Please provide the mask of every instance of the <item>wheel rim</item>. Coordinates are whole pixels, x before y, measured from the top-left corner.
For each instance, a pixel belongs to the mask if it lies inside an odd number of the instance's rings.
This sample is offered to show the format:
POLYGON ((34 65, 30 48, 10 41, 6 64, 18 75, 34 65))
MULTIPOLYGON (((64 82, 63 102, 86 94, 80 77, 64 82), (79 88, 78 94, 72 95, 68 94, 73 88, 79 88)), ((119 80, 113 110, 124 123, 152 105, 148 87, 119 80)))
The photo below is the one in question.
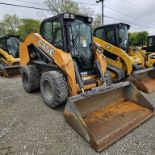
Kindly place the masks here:
POLYGON ((43 86, 43 91, 44 95, 47 100, 53 100, 53 90, 51 84, 50 85, 49 81, 45 80, 47 81, 44 81, 43 86))

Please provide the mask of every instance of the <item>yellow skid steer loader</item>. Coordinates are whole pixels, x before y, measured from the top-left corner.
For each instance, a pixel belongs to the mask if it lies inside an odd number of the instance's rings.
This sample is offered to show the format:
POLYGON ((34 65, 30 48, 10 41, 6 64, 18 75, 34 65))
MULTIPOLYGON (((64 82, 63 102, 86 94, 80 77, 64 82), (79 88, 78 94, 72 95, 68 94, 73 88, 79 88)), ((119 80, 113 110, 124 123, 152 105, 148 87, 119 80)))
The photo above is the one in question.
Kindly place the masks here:
POLYGON ((147 53, 145 55, 147 56, 155 52, 155 35, 151 35, 153 36, 148 36, 147 39, 147 43, 144 47, 143 45, 141 52, 145 51, 143 52, 147 53))
POLYGON ((8 36, 4 36, 0 38, 0 75, 5 77, 9 77, 15 75, 19 73, 20 58, 19 57, 19 46, 20 40, 19 42, 20 36, 12 35, 6 35, 8 36))
POLYGON ((151 53, 153 54, 148 55, 146 63, 147 68, 148 67, 155 67, 155 53, 151 53))
POLYGON ((122 23, 118 23, 120 24, 115 24, 107 25, 100 27, 96 28, 94 32, 94 41, 98 47, 99 48, 101 48, 103 53, 106 57, 108 65, 108 70, 111 72, 111 76, 113 80, 113 82, 118 82, 123 80, 129 77, 130 80, 136 85, 138 89, 148 93, 155 91, 155 81, 154 76, 155 72, 154 68, 150 69, 145 69, 145 63, 144 58, 140 53, 139 51, 135 51, 129 48, 128 29, 129 31, 130 26, 126 24, 122 23), (148 86, 153 85, 152 88, 148 86))
POLYGON ((108 72, 106 71, 107 65, 103 54, 94 47, 92 39, 92 30, 91 28, 92 18, 79 15, 69 14, 60 14, 58 15, 44 20, 41 25, 40 35, 36 33, 28 35, 23 43, 21 43, 20 50, 21 67, 20 69, 23 86, 26 92, 30 93, 37 90, 40 87, 42 98, 45 104, 51 108, 55 108, 65 103, 66 105, 64 116, 69 125, 74 129, 86 140, 89 142, 96 151, 101 151, 112 144, 142 123, 154 115, 154 109, 149 100, 129 82, 122 83, 111 85, 111 81, 108 72))

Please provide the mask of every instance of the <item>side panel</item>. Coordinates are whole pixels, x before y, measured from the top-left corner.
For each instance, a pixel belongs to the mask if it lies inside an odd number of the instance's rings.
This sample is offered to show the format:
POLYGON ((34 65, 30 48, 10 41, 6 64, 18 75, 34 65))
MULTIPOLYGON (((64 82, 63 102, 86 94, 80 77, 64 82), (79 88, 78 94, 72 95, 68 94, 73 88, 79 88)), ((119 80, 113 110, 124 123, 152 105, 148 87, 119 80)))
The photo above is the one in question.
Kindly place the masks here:
POLYGON ((26 38, 24 43, 20 45, 20 50, 21 66, 26 66, 30 60, 29 54, 28 51, 28 46, 33 44, 36 47, 40 49, 49 57, 53 60, 58 67, 62 69, 62 70, 66 75, 68 83, 69 88, 70 96, 73 96, 77 94, 76 79, 75 74, 74 67, 71 55, 70 54, 63 51, 57 48, 56 48, 45 40, 45 39, 42 38, 42 36, 36 33, 32 33, 34 34, 31 34, 26 38))
POLYGON ((20 45, 20 65, 23 66, 27 65, 30 60, 28 50, 26 44, 22 43, 20 45))

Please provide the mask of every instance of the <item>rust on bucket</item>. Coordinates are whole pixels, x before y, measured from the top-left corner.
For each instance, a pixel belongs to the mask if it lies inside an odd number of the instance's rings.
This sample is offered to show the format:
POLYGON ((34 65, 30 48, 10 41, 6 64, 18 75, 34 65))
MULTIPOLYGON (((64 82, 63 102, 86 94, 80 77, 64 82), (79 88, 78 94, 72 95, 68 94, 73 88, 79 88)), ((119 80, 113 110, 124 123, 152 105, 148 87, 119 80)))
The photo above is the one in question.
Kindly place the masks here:
POLYGON ((142 84, 145 89, 145 92, 151 93, 155 91, 155 79, 151 78, 146 78, 142 81, 141 82, 142 84))
POLYGON ((136 103, 128 101, 123 101, 118 103, 113 103, 106 107, 104 107, 94 112, 90 113, 83 117, 85 123, 86 123, 89 133, 91 133, 92 139, 93 139, 92 143, 93 147, 99 151, 103 149, 108 145, 112 144, 115 140, 120 138, 121 135, 123 135, 124 130, 132 129, 133 125, 138 125, 139 121, 141 121, 153 115, 151 110, 136 104, 136 103))
POLYGON ((66 106, 64 115, 66 120, 70 125, 73 128, 87 141, 91 144, 91 145, 98 153, 115 142, 132 130, 137 127, 144 122, 154 115, 154 109, 149 100, 139 91, 132 85, 127 83, 128 84, 122 84, 113 86, 107 90, 104 90, 98 93, 90 95, 78 95, 80 96, 70 98, 66 106))

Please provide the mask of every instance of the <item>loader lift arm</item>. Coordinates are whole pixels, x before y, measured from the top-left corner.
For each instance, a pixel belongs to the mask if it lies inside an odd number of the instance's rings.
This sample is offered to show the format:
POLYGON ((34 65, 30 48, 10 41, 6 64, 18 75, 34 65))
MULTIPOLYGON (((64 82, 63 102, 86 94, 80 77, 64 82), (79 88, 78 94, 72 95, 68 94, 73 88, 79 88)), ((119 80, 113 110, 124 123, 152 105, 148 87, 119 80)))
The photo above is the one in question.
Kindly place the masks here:
MULTIPOLYGON (((94 42, 98 44, 100 44, 98 45, 102 47, 100 48, 102 48, 106 51, 108 51, 112 53, 118 57, 122 56, 121 57, 121 58, 125 64, 127 69, 127 75, 130 75, 132 72, 133 68, 132 63, 132 59, 131 61, 130 57, 128 57, 127 53, 123 52, 123 50, 111 44, 96 37, 93 37, 94 42), (121 56, 120 54, 121 52, 121 56)), ((121 62, 120 64, 118 60, 118 66, 120 66, 122 68, 121 62)), ((114 63, 113 65, 115 65, 114 63)))

